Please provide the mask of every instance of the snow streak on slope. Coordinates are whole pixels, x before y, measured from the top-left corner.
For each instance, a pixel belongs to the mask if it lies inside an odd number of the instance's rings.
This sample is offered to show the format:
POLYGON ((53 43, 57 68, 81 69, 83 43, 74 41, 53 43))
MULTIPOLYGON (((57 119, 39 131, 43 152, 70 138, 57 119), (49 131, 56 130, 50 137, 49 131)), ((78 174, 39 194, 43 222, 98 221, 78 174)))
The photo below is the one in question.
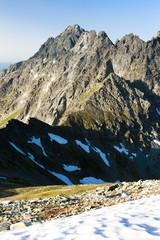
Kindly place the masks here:
POLYGON ((58 173, 57 173, 53 171, 49 171, 49 172, 64 182, 68 185, 73 185, 73 184, 65 175, 58 173))
POLYGON ((9 142, 17 151, 24 155, 25 155, 25 153, 17 147, 14 143, 10 142, 9 142))
POLYGON ((8 178, 6 177, 0 176, 0 179, 6 180, 8 178))
POLYGON ((28 157, 40 167, 46 170, 47 172, 47 169, 42 165, 37 162, 34 157, 31 153, 28 153, 28 157))
POLYGON ((77 140, 75 140, 77 145, 84 149, 87 153, 90 153, 90 148, 96 152, 97 153, 98 153, 101 158, 109 168, 110 166, 109 161, 107 159, 105 153, 104 153, 99 149, 96 147, 91 145, 91 144, 86 137, 85 140, 87 144, 87 145, 82 143, 81 141, 77 140))
POLYGON ((77 145, 84 149, 87 153, 90 153, 90 150, 88 145, 84 144, 80 141, 79 140, 75 140, 77 145))
POLYGON ((40 147, 41 147, 42 151, 45 157, 46 156, 47 158, 47 154, 45 152, 43 147, 41 143, 41 139, 39 138, 35 138, 34 136, 30 139, 32 140, 27 142, 29 143, 33 143, 40 147))
POLYGON ((110 166, 109 161, 107 159, 105 153, 104 153, 99 149, 96 147, 91 145, 91 144, 86 137, 85 140, 90 147, 97 153, 98 153, 101 158, 109 168, 110 166))
POLYGON ((63 164, 63 168, 67 171, 72 172, 73 171, 80 170, 82 169, 77 166, 73 165, 69 165, 63 164))
POLYGON ((116 146, 114 146, 115 149, 121 153, 124 152, 127 156, 128 154, 128 150, 124 147, 122 143, 120 143, 121 148, 120 148, 116 146))
POLYGON ((73 185, 73 183, 64 175, 51 171, 50 171, 47 169, 42 165, 37 162, 32 154, 28 153, 28 157, 35 163, 42 168, 58 178, 64 182, 68 185, 73 185))
POLYGON ((159 116, 160 114, 160 112, 157 107, 156 110, 158 114, 159 116))
POLYGON ((92 240, 101 240, 103 239, 118 240, 122 239, 127 240, 160 240, 160 218, 159 214, 160 210, 160 195, 152 196, 152 197, 125 203, 88 212, 82 214, 53 221, 33 226, 23 229, 18 230, 1 232, 0 237, 1 240, 22 240, 26 239, 33 240, 39 240, 43 239, 48 240, 85 240, 83 239, 92 240))
POLYGON ((53 133, 48 133, 49 136, 52 143, 53 140, 59 143, 60 144, 67 144, 68 142, 69 141, 63 138, 58 135, 52 134, 53 133))

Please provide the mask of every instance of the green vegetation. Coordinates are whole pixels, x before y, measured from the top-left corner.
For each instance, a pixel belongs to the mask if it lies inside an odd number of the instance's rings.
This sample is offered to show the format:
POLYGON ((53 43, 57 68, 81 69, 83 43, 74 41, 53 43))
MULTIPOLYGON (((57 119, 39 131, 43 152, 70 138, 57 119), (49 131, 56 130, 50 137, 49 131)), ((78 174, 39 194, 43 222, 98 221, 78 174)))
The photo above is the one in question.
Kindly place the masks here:
POLYGON ((8 116, 0 122, 0 128, 2 128, 6 126, 9 120, 13 119, 20 113, 21 109, 19 109, 13 113, 12 114, 8 116))
POLYGON ((102 124, 104 123, 104 119, 103 112, 101 109, 97 108, 96 107, 92 105, 92 102, 88 102, 86 109, 81 111, 71 113, 69 116, 69 117, 65 123, 65 124, 69 125, 69 123, 75 122, 77 124, 81 126, 83 126, 88 129, 89 128, 96 124, 102 124))
POLYGON ((39 198, 54 197, 58 195, 68 196, 74 194, 80 194, 89 190, 91 190, 104 185, 109 185, 107 184, 100 185, 96 184, 89 184, 87 185, 81 185, 65 186, 61 185, 49 186, 31 187, 13 188, 15 189, 11 188, 0 187, 0 200, 4 199, 7 200, 13 200, 32 199, 39 198))

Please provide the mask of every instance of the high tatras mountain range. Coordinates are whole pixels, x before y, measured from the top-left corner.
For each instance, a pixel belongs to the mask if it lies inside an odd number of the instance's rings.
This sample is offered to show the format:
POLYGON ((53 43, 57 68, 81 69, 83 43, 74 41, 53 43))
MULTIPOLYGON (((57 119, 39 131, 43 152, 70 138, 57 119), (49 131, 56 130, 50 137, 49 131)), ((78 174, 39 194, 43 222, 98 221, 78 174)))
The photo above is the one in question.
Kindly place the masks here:
POLYGON ((0 181, 7 182, 37 185, 60 184, 76 184, 94 182, 108 182, 154 178, 160 178, 160 66, 160 32, 149 41, 145 42, 138 37, 132 34, 127 35, 113 44, 105 32, 101 32, 97 35, 95 31, 86 31, 79 26, 75 25, 67 27, 65 31, 55 38, 50 38, 44 43, 36 54, 26 61, 14 64, 0 73, 0 126, 5 128, 0 130, 0 181), (18 120, 11 120, 7 125, 7 121, 14 118, 18 120))

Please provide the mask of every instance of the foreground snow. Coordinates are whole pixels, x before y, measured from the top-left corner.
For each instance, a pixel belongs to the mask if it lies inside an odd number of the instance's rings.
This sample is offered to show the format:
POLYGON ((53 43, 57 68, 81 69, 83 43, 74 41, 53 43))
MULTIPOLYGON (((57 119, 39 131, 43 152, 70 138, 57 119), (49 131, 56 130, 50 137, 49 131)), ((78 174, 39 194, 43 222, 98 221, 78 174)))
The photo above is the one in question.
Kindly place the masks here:
POLYGON ((18 230, 1 232, 0 237, 1 240, 22 240, 26 239, 43 240, 41 239, 50 240, 52 239, 57 240, 72 240, 70 239, 78 240, 82 239, 93 240, 109 239, 116 240, 120 239, 127 240, 149 240, 160 239, 160 218, 159 214, 160 210, 160 195, 149 197, 140 200, 129 202, 110 207, 106 207, 101 209, 83 213, 83 214, 61 219, 46 223, 33 226, 23 229, 18 230))

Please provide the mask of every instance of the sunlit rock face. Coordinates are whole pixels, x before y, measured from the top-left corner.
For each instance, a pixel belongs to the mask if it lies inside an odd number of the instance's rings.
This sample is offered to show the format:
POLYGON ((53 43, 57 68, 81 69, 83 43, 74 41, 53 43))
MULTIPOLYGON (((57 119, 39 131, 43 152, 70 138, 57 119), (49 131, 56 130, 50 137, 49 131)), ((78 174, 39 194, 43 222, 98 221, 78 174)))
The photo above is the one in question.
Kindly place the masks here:
MULTIPOLYGON (((51 170, 62 175, 66 172, 67 181, 78 183, 85 177, 93 177, 107 181, 113 181, 119 179, 159 178, 160 174, 158 160, 159 162, 160 106, 160 63, 159 59, 160 53, 160 40, 159 33, 149 41, 145 42, 138 37, 132 34, 127 35, 113 44, 105 32, 96 33, 95 31, 86 31, 77 25, 67 27, 65 31, 55 38, 50 38, 44 43, 36 54, 27 61, 16 63, 0 73, 0 127, 5 127, 8 121, 13 118, 16 118, 24 123, 28 124, 30 118, 36 118, 39 123, 45 123, 53 127, 62 127, 70 131, 68 136, 73 141, 70 153, 67 158, 63 155, 62 166, 67 160, 69 165, 76 166, 84 171, 76 170, 76 176, 69 178, 73 173, 71 172, 56 170, 56 165, 52 164, 51 170), (75 164, 71 156, 75 149, 81 150, 87 159, 83 168, 75 164), (90 170, 90 162, 92 158, 92 165, 95 159, 97 165, 98 158, 101 166, 99 172, 95 170, 90 170), (88 152, 83 149, 82 145, 77 145, 76 140, 87 146, 88 152), (104 158, 106 158, 110 166, 105 163, 104 158), (72 132, 76 132, 76 137, 72 132)), ((33 165, 37 163, 34 154, 28 155, 21 155, 31 160, 33 165)), ((16 145, 9 134, 6 141, 16 145)), ((37 140, 41 137, 37 137, 37 132, 31 133, 30 138, 34 136, 37 140)), ((43 150, 40 146, 40 141, 38 146, 33 142, 34 148, 43 150)), ((42 165, 45 172, 45 166, 40 161, 38 163, 42 165)), ((14 145, 9 144, 9 146, 13 151, 14 145)), ((75 161, 80 161, 79 156, 78 159, 74 156, 75 161)), ((24 141, 24 146, 28 149, 27 145, 24 141)), ((59 146, 68 146, 69 143, 59 146)), ((43 132, 44 136, 49 132, 43 132)), ((52 156, 54 151, 50 150, 52 156)), ((44 155, 42 150, 43 157, 49 157, 44 155)), ((22 138, 18 135, 18 140, 22 138)), ((58 157, 52 157, 54 159, 58 159, 58 157)), ((27 141, 32 141, 27 138, 27 141)), ((58 181, 63 181, 62 178, 58 181)))

